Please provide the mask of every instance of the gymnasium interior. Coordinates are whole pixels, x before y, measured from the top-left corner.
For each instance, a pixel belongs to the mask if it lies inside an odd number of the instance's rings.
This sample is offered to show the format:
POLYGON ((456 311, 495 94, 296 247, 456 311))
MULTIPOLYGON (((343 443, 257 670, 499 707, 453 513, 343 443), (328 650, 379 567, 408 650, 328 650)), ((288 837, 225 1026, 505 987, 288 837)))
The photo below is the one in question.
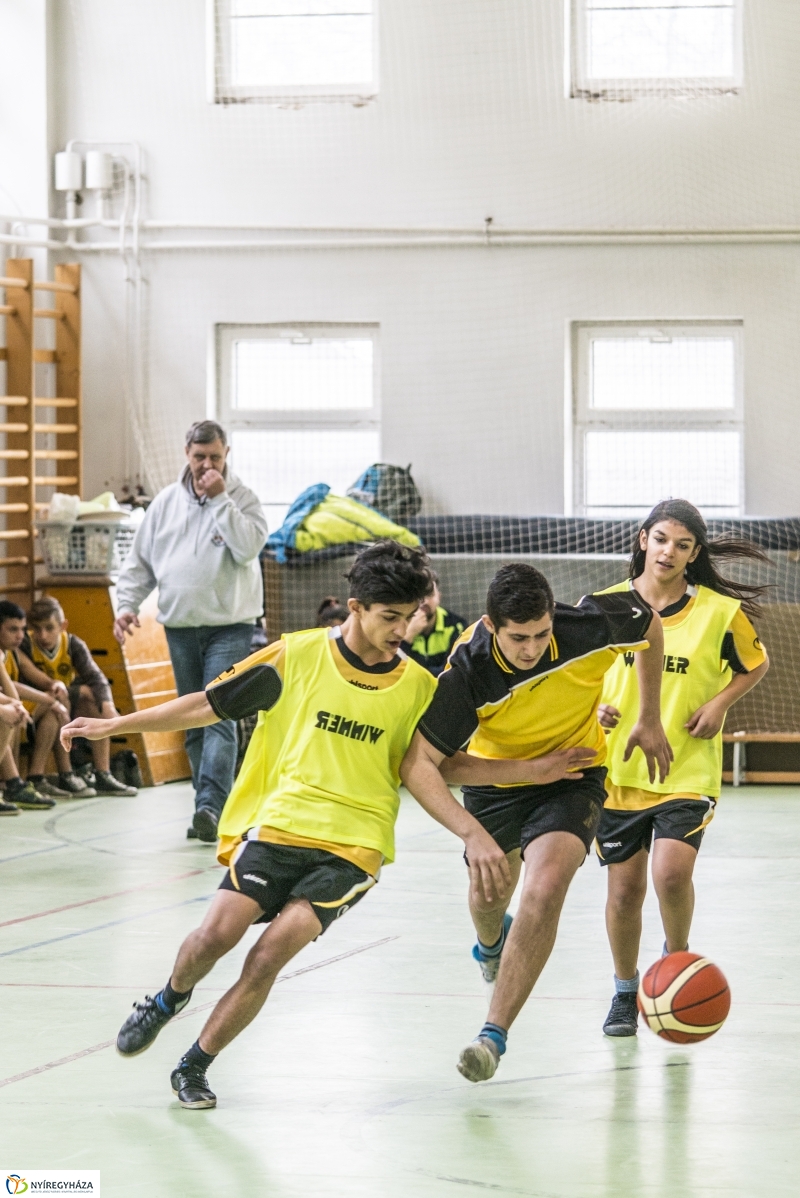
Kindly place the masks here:
MULTIPOLYGON (((224 874, 211 844, 190 836, 195 791, 182 731, 113 736, 110 772, 131 792, 57 796, 52 806, 0 821, 0 984, 5 1028, 0 1086, 0 1176, 9 1193, 35 1192, 35 1175, 84 1179, 106 1197, 441 1198, 486 1194, 574 1198, 795 1198, 800 1157, 795 1052, 800 1032, 795 922, 800 831, 800 339, 796 332, 800 299, 800 8, 786 0, 13 0, 0 3, 0 594, 27 614, 44 595, 57 600, 124 714, 144 711, 179 694, 155 590, 143 602, 134 636, 116 640, 117 581, 151 502, 182 475, 186 429, 212 419, 227 432, 230 468, 257 497, 270 534, 255 560, 264 600, 254 647, 315 625, 324 598, 347 601, 346 571, 375 530, 310 519, 342 496, 380 512, 431 556, 444 606, 470 624, 482 618, 489 580, 508 561, 535 565, 565 605, 626 579, 633 536, 656 502, 680 495, 701 510, 711 535, 750 539, 764 556, 729 567, 739 583, 765 588, 755 626, 770 655, 769 675, 729 711, 723 734, 722 793, 697 862, 691 948, 722 968, 733 1000, 724 1028, 700 1043, 671 1043, 640 1022, 637 1035, 615 1040, 601 1031, 615 976, 604 923, 605 875, 591 852, 569 888, 553 953, 510 1035, 509 1052, 493 1080, 472 1086, 455 1070, 459 1051, 486 1016, 460 843, 402 791, 396 857, 371 895, 287 966, 261 1014, 214 1063, 217 1109, 182 1111, 166 1080, 175 1059, 237 976, 258 928, 220 962, 148 1054, 126 1061, 113 1045, 133 1001, 163 985, 179 942, 200 922, 224 874), (404 490, 387 507, 371 489, 374 464, 392 467, 404 490)), ((640 968, 660 959, 664 935, 652 887, 645 902, 640 968)), ((237 728, 240 764, 252 729, 237 728)), ((16 752, 22 783, 32 749, 16 752)))

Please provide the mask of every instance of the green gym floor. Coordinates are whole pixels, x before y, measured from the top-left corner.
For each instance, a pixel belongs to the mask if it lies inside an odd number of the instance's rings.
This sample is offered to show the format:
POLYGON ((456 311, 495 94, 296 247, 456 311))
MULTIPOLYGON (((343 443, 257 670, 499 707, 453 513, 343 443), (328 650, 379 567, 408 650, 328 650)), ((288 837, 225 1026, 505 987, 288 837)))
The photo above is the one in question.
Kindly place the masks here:
MULTIPOLYGON (((122 1060, 112 1042, 133 1001, 165 983, 180 939, 199 921, 221 874, 210 849, 184 839, 192 803, 188 784, 143 791, 137 799, 93 799, 0 821, 0 945, 4 1056, 0 1080, 2 1169, 100 1168, 103 1198, 229 1198, 439 1198, 487 1194, 595 1198, 708 1198, 798 1195, 800 1166, 798 1050, 800 960, 797 953, 797 879, 800 854, 800 789, 772 787, 725 792, 701 855, 692 947, 719 962, 731 984, 734 1006, 717 1038, 687 1049, 664 1044, 643 1027, 633 1042, 605 1040, 600 1029, 611 995, 611 969, 603 928, 604 879, 593 858, 582 868, 569 894, 554 955, 510 1037, 508 1052, 493 1082, 472 1086, 455 1072, 457 1053, 482 1024, 486 1002, 470 952, 472 937, 465 902, 465 875, 457 843, 406 798, 398 825, 398 859, 364 901, 291 964, 258 1020, 214 1064, 210 1078, 220 1100, 216 1111, 180 1110, 169 1089, 169 1071, 198 1034, 206 1011, 235 977, 247 945, 232 953, 197 990, 191 1005, 140 1058, 122 1060)), ((648 899, 642 966, 659 956, 661 939, 654 903, 648 899)))

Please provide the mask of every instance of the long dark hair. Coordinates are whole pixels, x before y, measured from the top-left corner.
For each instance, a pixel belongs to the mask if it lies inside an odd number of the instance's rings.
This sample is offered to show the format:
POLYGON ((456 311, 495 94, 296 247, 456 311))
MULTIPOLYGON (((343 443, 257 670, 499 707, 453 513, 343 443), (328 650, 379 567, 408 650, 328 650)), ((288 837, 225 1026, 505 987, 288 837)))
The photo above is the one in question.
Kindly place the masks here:
POLYGON ((646 553, 640 546, 640 532, 648 532, 659 522, 670 520, 685 526, 701 548, 696 560, 686 566, 685 577, 690 585, 702 585, 720 594, 740 600, 743 612, 754 618, 762 613, 758 601, 769 588, 763 585, 739 583, 725 577, 718 570, 713 558, 740 558, 769 563, 771 559, 753 542, 727 535, 711 540, 704 520, 697 508, 684 499, 669 499, 656 505, 642 524, 634 539, 629 571, 630 579, 635 580, 644 572, 646 553))

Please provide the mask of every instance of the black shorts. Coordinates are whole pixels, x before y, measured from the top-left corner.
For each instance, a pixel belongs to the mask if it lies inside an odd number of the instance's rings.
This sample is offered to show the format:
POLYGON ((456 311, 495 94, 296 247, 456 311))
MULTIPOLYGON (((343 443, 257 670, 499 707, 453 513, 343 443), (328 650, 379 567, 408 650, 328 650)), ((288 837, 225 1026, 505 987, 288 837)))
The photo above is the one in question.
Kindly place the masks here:
POLYGON ((255 923, 270 923, 292 898, 305 898, 310 902, 325 932, 330 924, 350 909, 378 880, 355 865, 327 851, 293 846, 287 846, 254 840, 245 842, 234 852, 228 872, 221 883, 220 888, 244 894, 258 903, 264 913, 255 923))
POLYGON ((583 778, 565 778, 547 785, 501 788, 462 788, 465 807, 490 834, 506 854, 518 848, 523 852, 533 840, 549 832, 560 831, 573 833, 582 841, 588 853, 595 836, 606 793, 604 784, 606 773, 605 767, 593 767, 583 771, 583 778))
POLYGON ((628 860, 643 848, 649 852, 653 838, 664 838, 684 841, 696 850, 700 848, 705 828, 713 817, 717 799, 704 797, 700 799, 674 799, 648 808, 637 810, 623 810, 604 807, 597 833, 597 852, 601 865, 617 864, 628 860))

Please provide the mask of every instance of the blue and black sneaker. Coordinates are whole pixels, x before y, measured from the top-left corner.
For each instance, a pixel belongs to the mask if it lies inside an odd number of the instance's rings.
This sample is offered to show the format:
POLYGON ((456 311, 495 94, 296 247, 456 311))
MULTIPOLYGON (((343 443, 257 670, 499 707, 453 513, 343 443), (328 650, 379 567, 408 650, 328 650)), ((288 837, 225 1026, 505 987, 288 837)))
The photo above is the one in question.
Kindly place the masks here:
POLYGON ((472 951, 472 957, 480 966, 484 982, 489 986, 493 986, 497 978, 502 953, 513 919, 512 915, 506 912, 503 922, 503 929, 499 947, 494 946, 488 955, 480 942, 474 945, 472 951))
POLYGON ((144 1051, 152 1044, 161 1030, 173 1017, 175 1013, 166 1011, 155 998, 148 995, 142 1003, 135 1003, 133 1012, 124 1023, 119 1031, 116 1043, 117 1050, 121 1055, 132 1056, 144 1051))

